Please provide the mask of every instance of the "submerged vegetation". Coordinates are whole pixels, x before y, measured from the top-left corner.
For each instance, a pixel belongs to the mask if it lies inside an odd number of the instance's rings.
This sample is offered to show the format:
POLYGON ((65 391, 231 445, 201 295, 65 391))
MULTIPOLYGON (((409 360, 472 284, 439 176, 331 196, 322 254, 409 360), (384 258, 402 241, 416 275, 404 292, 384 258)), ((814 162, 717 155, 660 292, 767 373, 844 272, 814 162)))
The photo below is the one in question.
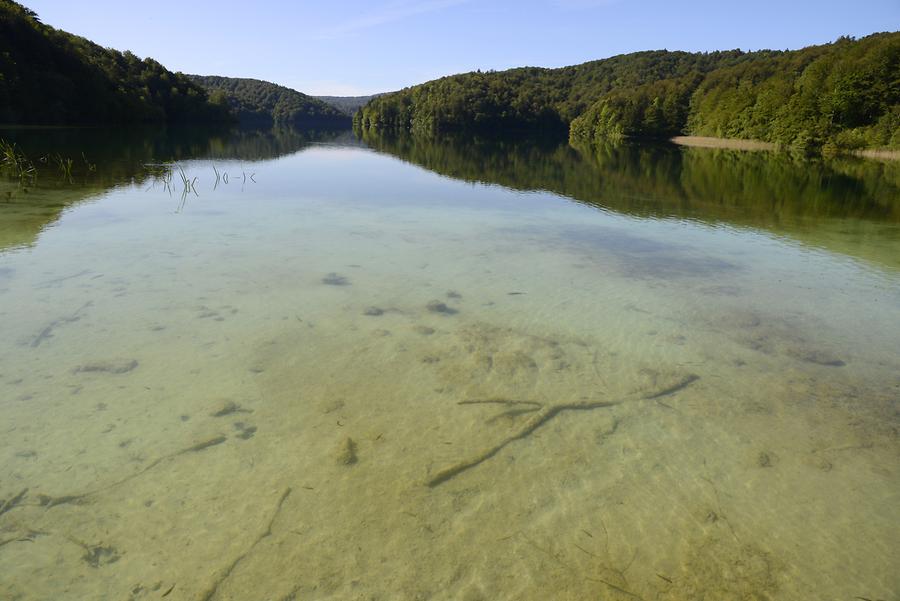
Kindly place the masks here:
POLYGON ((33 180, 36 175, 36 169, 33 163, 17 148, 15 144, 4 139, 0 138, 0 173, 19 180, 33 180))
POLYGON ((67 181, 71 182, 76 172, 92 173, 96 171, 96 165, 88 161, 83 152, 81 156, 81 161, 56 153, 42 155, 37 158, 37 163, 34 162, 12 142, 0 137, 0 174, 12 179, 17 179, 21 183, 34 183, 38 176, 39 171, 54 171, 67 181))
POLYGON ((416 134, 445 133, 566 132, 573 141, 594 143, 626 137, 665 138, 680 134, 757 139, 808 152, 871 147, 900 148, 900 33, 882 33, 855 40, 843 37, 834 43, 791 51, 779 51, 691 53, 662 51, 640 52, 558 69, 522 68, 499 72, 477 72, 447 77, 375 98, 357 113, 353 121, 359 130, 408 130, 416 134))

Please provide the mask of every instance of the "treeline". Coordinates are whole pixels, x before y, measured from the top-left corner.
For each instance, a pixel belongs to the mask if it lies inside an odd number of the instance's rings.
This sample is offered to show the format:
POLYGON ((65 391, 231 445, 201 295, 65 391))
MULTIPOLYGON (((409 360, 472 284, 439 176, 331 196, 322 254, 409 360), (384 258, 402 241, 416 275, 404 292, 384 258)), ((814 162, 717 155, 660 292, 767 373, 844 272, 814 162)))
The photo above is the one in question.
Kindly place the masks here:
POLYGON ((43 25, 34 12, 11 0, 0 0, 0 124, 88 124, 228 121, 231 117, 227 105, 211 101, 204 90, 179 73, 173 73, 151 58, 141 59, 131 53, 104 48, 86 39, 43 25))
POLYGON ((348 115, 327 103, 289 88, 268 82, 254 79, 190 75, 190 79, 208 92, 213 102, 224 103, 229 106, 236 117, 242 124, 257 126, 332 127, 345 127, 350 125, 351 121, 348 115))
POLYGON ((704 79, 693 96, 686 128, 691 134, 760 139, 802 149, 882 147, 900 148, 900 32, 873 35, 857 40, 842 38, 832 44, 777 54, 768 60, 751 62, 714 72, 704 79))
POLYGON ((759 139, 805 150, 872 147, 900 147, 900 33, 884 33, 857 40, 842 38, 834 43, 792 51, 778 51, 693 53, 660 51, 634 53, 559 69, 523 68, 500 72, 477 72, 447 77, 373 99, 354 116, 354 124, 361 129, 401 130, 427 134, 452 132, 505 133, 512 131, 567 131, 572 140, 597 142, 624 137, 665 138, 680 134, 759 139))
POLYGON ((651 51, 630 54, 558 69, 522 68, 499 72, 476 72, 446 77, 372 99, 354 118, 362 128, 409 130, 418 133, 436 133, 456 131, 487 133, 514 131, 566 131, 571 121, 581 114, 600 97, 614 90, 639 86, 646 83, 708 71, 721 65, 741 62, 747 57, 739 51, 704 53, 651 51))

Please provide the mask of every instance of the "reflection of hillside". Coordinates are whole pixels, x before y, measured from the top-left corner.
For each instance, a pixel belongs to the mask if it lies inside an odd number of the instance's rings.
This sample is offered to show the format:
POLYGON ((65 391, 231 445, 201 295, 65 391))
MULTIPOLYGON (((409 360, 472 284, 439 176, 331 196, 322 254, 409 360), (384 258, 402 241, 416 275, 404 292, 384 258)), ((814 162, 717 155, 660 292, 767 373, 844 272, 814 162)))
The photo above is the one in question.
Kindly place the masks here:
POLYGON ((148 163, 211 158, 251 161, 266 160, 298 152, 315 143, 326 142, 345 136, 348 130, 304 130, 288 128, 256 129, 185 127, 171 128, 53 128, 0 130, 0 136, 15 143, 25 154, 33 159, 40 156, 59 155, 76 159, 76 165, 83 156, 98 166, 97 175, 116 177, 115 169, 139 169, 148 163))
POLYGON ((165 169, 161 164, 194 159, 237 160, 249 162, 271 159, 299 152, 317 143, 340 143, 348 136, 346 131, 308 131, 284 128, 266 130, 181 128, 163 129, 52 128, 0 130, 0 137, 15 143, 19 149, 35 163, 39 173, 34 184, 21 185, 17 180, 0 179, 0 250, 33 244, 40 232, 56 221, 65 208, 98 195, 118 185, 145 184, 165 169), (62 176, 52 157, 57 155, 73 159, 71 182, 62 176))
POLYGON ((763 229, 824 248, 900 267, 900 258, 880 254, 870 238, 885 235, 900 236, 900 164, 850 159, 825 162, 799 161, 782 154, 672 147, 667 145, 625 145, 583 150, 551 142, 482 140, 446 138, 439 141, 416 137, 387 137, 367 132, 363 138, 372 148, 459 180, 499 184, 516 190, 547 190, 599 208, 635 216, 682 218, 711 223, 763 229))
POLYGON ((85 198, 103 192, 102 188, 93 187, 89 190, 80 188, 77 192, 66 194, 55 191, 30 190, 26 194, 17 183, 0 179, 0 252, 6 249, 24 246, 33 244, 42 230, 57 220, 59 216, 66 207, 85 198))

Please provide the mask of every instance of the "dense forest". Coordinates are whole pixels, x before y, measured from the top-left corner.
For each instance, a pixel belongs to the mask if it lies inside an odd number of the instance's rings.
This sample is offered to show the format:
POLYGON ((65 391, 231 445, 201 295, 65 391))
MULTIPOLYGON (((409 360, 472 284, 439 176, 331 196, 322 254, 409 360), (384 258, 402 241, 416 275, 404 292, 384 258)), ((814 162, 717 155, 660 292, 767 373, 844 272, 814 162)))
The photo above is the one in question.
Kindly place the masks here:
POLYGON ((190 75, 190 79, 208 92, 213 102, 226 103, 242 124, 257 126, 273 125, 303 127, 345 127, 350 125, 350 116, 327 103, 289 88, 268 82, 254 79, 190 75))
POLYGON ((832 44, 777 54, 768 60, 750 62, 713 72, 703 80, 694 94, 686 128, 691 134, 762 139, 803 149, 818 146, 845 148, 879 147, 900 148, 900 32, 877 34, 857 40, 843 38, 832 44))
POLYGON ((172 72, 150 58, 141 59, 129 52, 121 52, 101 47, 85 39, 42 24, 34 12, 11 0, 0 0, 0 124, 67 124, 201 122, 228 121, 230 117, 227 105, 209 100, 206 92, 183 75, 172 72))
POLYGON ((354 118, 357 128, 410 131, 419 134, 455 132, 568 131, 572 140, 597 142, 625 137, 665 138, 680 134, 759 139, 807 151, 872 147, 900 148, 900 33, 883 33, 856 40, 844 37, 833 43, 791 51, 779 51, 690 53, 662 51, 640 52, 558 69, 522 68, 499 72, 475 72, 443 78, 372 99, 354 118))
POLYGON ((697 54, 682 52, 650 51, 614 57, 559 69, 526 67, 499 72, 477 72, 446 77, 375 98, 356 115, 356 122, 364 128, 411 130, 416 133, 433 133, 455 131, 472 131, 484 133, 519 131, 566 131, 571 121, 583 112, 600 97, 612 91, 636 87, 649 82, 707 72, 722 65, 736 64, 746 59, 746 55, 738 51, 697 54))

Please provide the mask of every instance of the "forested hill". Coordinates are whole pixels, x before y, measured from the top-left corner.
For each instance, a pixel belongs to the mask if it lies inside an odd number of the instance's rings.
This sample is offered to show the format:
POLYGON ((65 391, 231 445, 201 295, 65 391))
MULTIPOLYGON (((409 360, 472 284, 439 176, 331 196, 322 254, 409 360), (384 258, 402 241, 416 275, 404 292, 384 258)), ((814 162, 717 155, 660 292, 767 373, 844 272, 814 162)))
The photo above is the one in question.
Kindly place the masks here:
POLYGON ((183 75, 171 72, 154 60, 100 47, 86 39, 43 25, 34 12, 10 0, 0 0, 0 124, 88 124, 173 122, 178 121, 206 122, 230 120, 227 106, 210 102, 205 91, 183 75))
POLYGON ((833 43, 794 51, 779 51, 691 53, 663 51, 640 52, 558 69, 522 68, 499 72, 477 72, 447 77, 373 99, 355 115, 355 124, 363 129, 402 130, 428 134, 452 131, 489 133, 513 131, 568 131, 572 139, 596 141, 625 137, 668 137, 681 134, 760 139, 811 151, 823 148, 900 147, 900 33, 883 33, 856 40, 843 38, 833 43))
POLYGON ((270 125, 274 124, 304 127, 337 127, 350 125, 350 116, 323 101, 289 88, 272 83, 254 79, 190 75, 191 80, 206 89, 214 101, 224 102, 228 104, 240 122, 255 125, 270 125))
POLYGON ((613 90, 631 88, 650 82, 708 72, 723 65, 737 64, 747 59, 747 55, 739 51, 704 53, 671 52, 662 50, 641 52, 555 69, 528 67, 501 71, 475 72, 446 77, 375 98, 357 114, 356 119, 362 127, 407 129, 417 133, 469 130, 483 132, 518 130, 566 130, 572 120, 581 114, 599 98, 613 90))

